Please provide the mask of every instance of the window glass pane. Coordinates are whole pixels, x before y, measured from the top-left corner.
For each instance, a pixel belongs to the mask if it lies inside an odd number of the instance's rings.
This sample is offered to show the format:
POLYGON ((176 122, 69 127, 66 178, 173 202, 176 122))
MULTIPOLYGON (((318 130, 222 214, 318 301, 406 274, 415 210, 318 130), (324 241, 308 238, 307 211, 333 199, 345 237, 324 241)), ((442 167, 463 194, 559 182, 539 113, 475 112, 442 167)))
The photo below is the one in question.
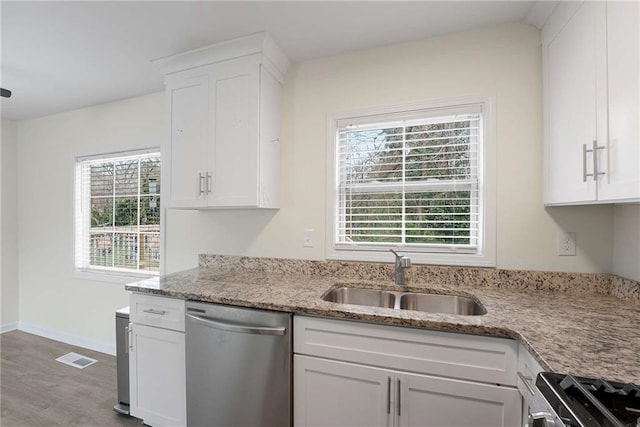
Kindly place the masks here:
POLYGON ((140 269, 150 271, 159 271, 160 259, 160 238, 159 233, 140 233, 140 269))
POLYGON ((113 249, 114 267, 125 268, 137 268, 138 236, 136 233, 115 233, 114 236, 113 249))
POLYGON ((141 182, 141 194, 160 194, 160 158, 158 157, 151 158, 141 159, 140 164, 141 172, 140 176, 141 182))
POLYGON ((135 160, 117 161, 114 166, 115 172, 115 195, 136 195, 138 192, 138 168, 139 164, 137 159, 135 160))
MULTIPOLYGON (((116 227, 136 227, 138 224, 138 197, 119 197, 115 199, 115 213, 114 222, 116 227)), ((122 232, 126 230, 118 230, 122 232)), ((125 231, 131 231, 130 229, 125 231)))
POLYGON ((472 232, 471 213, 472 207, 471 191, 464 192, 416 193, 407 195, 406 208, 407 243, 470 245, 472 232))
POLYGON ((103 197, 99 198, 91 198, 91 229, 98 228, 113 227, 113 199, 110 197, 103 197))
POLYGON ((408 127, 407 132, 406 181, 412 181, 430 179, 447 179, 470 178, 470 132, 471 122, 452 122, 408 127))
POLYGON ((374 193, 352 194, 346 193, 344 197, 345 214, 342 222, 344 229, 342 242, 401 243, 402 208, 402 193, 374 193))
POLYGON ((159 228, 160 220, 160 195, 156 196, 141 196, 140 203, 140 225, 158 225, 159 228))
POLYGON ((113 263, 113 233, 90 232, 90 266, 112 267, 113 263))
POLYGON ((111 195, 113 192, 113 184, 114 180, 113 173, 113 163, 103 163, 99 164, 90 165, 90 182, 91 196, 102 196, 111 195))

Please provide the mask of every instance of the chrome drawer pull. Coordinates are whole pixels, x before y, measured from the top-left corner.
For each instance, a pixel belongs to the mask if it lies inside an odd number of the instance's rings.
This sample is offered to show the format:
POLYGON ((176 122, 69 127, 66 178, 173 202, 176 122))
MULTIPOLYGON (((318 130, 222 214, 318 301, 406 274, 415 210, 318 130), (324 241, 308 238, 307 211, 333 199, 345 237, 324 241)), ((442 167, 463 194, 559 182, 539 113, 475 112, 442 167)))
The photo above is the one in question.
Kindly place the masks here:
POLYGON ((525 375, 518 371, 517 374, 519 378, 520 378, 531 395, 535 395, 535 392, 531 384, 529 384, 533 381, 531 376, 525 376, 525 375))
POLYGON ((391 384, 392 380, 390 376, 388 377, 387 388, 387 414, 390 414, 391 406, 391 384))
POLYGON ((167 312, 164 310, 148 309, 144 309, 143 312, 151 314, 159 315, 164 316, 167 312))
POLYGON ((397 394, 398 400, 397 405, 398 417, 402 416, 401 415, 401 382, 399 378, 397 381, 397 394))

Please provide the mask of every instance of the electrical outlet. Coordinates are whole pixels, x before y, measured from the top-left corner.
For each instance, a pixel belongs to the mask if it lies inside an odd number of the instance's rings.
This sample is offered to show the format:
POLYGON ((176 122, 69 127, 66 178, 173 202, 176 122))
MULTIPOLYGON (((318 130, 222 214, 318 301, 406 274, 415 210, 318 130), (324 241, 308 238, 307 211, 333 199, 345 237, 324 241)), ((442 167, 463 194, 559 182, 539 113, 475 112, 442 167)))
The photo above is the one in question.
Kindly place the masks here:
POLYGON ((576 256, 576 232, 560 232, 558 235, 558 256, 576 256))
POLYGON ((312 248, 314 245, 314 230, 312 229, 304 229, 303 235, 304 234, 303 242, 303 246, 305 247, 312 248))

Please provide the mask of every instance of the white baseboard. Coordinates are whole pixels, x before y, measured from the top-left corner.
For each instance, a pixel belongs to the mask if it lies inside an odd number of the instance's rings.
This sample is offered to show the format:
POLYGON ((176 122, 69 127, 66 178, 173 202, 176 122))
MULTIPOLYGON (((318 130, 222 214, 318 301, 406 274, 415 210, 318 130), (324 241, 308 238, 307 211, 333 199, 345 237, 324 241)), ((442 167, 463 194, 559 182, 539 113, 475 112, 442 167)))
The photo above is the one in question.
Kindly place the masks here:
POLYGON ((116 348, 115 344, 88 339, 84 337, 48 329, 26 322, 18 322, 16 329, 29 333, 76 346, 100 352, 111 355, 116 355, 116 348))
POLYGON ((18 322, 11 322, 0 326, 0 334, 18 329, 18 322))

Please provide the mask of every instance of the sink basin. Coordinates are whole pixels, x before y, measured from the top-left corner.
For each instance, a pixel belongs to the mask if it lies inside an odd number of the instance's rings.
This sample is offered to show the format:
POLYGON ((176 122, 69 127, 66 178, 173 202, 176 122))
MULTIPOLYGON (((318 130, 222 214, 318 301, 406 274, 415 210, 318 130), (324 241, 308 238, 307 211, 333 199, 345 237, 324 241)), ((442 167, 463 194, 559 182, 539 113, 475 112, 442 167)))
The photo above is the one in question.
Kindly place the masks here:
POLYGON ((486 309, 476 298, 455 295, 412 292, 400 292, 361 288, 339 287, 328 292, 321 298, 329 302, 404 310, 419 311, 429 313, 439 313, 461 315, 483 315, 487 313, 486 309))
POLYGON ((341 287, 328 292, 323 298, 326 301, 338 303, 360 305, 389 308, 394 308, 396 301, 396 297, 394 293, 381 290, 358 288, 341 287))
POLYGON ((461 315, 482 315, 487 313, 486 309, 477 300, 468 297, 453 295, 430 294, 422 293, 406 293, 401 296, 399 307, 401 309, 435 313, 441 313, 461 315))

